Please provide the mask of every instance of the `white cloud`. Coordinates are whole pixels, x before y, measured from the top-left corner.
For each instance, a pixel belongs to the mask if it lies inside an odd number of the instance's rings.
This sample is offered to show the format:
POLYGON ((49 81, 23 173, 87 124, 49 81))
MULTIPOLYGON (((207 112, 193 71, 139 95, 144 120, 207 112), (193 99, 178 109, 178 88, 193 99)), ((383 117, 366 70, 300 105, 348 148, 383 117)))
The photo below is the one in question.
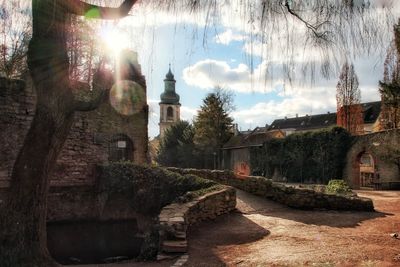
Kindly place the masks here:
POLYGON ((243 128, 241 129, 253 128, 257 126, 262 126, 266 124, 270 124, 273 120, 285 117, 295 117, 296 115, 303 116, 307 114, 320 114, 328 112, 335 112, 336 108, 335 97, 335 90, 317 87, 312 89, 304 88, 299 88, 294 92, 292 96, 279 100, 273 100, 264 102, 260 102, 249 108, 236 111, 232 113, 234 120, 243 128))
MULTIPOLYGON (((242 129, 253 128, 257 126, 262 126, 266 124, 270 124, 273 120, 288 117, 303 116, 307 114, 312 115, 321 114, 329 112, 336 112, 336 95, 335 80, 331 80, 312 87, 297 87, 297 88, 285 91, 286 94, 284 98, 262 102, 259 102, 249 108, 240 109, 232 113, 234 120, 240 125, 242 129)), ((360 87, 362 98, 361 102, 379 101, 380 99, 378 89, 378 85, 370 84, 366 84, 360 87)))
POLYGON ((197 109, 185 106, 181 106, 180 110, 181 112, 181 120, 185 120, 191 122, 197 114, 198 110, 197 109))
POLYGON ((159 133, 159 126, 158 124, 160 119, 159 116, 159 100, 149 99, 147 100, 149 107, 149 114, 148 131, 149 137, 154 137, 158 135, 159 133))
POLYGON ((183 80, 189 85, 198 87, 204 89, 211 89, 219 86, 236 92, 245 93, 251 93, 255 92, 266 93, 275 90, 275 86, 281 85, 282 81, 277 76, 273 85, 269 85, 265 75, 268 71, 266 62, 261 63, 255 68, 253 72, 251 70, 245 63, 238 64, 236 68, 232 67, 226 62, 209 59, 205 59, 196 63, 193 65, 188 67, 183 70, 183 80))
POLYGON ((215 36, 214 38, 215 42, 221 44, 225 45, 229 45, 232 41, 242 41, 246 39, 246 36, 240 34, 236 34, 230 29, 229 29, 224 32, 215 36))

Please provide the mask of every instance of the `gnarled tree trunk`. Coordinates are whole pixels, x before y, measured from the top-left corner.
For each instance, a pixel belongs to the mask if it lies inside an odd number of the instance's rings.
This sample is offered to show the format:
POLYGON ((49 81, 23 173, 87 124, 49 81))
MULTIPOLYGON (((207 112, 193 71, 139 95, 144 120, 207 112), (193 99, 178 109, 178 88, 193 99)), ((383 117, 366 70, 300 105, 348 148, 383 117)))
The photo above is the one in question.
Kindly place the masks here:
POLYGON ((57 266, 49 254, 47 247, 46 224, 47 198, 49 183, 49 176, 56 163, 57 158, 67 137, 72 124, 75 111, 87 111, 96 108, 101 102, 105 95, 105 90, 94 100, 90 102, 83 102, 75 101, 70 87, 69 74, 69 63, 66 46, 65 27, 68 27, 67 16, 71 13, 83 15, 89 10, 98 9, 99 18, 117 18, 127 14, 135 0, 125 0, 120 8, 106 8, 93 6, 77 0, 32 0, 33 32, 28 51, 28 64, 35 88, 37 97, 36 112, 30 128, 14 165, 7 199, 0 220, 0 266, 57 266))

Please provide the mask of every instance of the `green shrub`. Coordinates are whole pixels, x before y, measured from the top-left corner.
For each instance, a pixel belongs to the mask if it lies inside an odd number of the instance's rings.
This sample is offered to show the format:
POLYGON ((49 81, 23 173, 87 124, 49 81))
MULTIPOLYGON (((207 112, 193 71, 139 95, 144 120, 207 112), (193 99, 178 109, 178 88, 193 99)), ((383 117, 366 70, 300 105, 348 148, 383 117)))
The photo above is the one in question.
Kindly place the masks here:
POLYGON ((188 174, 182 175, 157 167, 148 167, 136 165, 129 162, 117 162, 102 166, 98 166, 97 175, 99 183, 99 192, 109 196, 114 195, 124 195, 130 204, 136 211, 147 214, 158 214, 161 208, 177 200, 186 193, 190 191, 201 192, 207 192, 205 189, 218 185, 213 181, 201 178, 197 176, 188 174))
POLYGON ((288 182, 303 182, 321 183, 325 184, 333 178, 342 178, 342 171, 344 167, 347 152, 350 146, 351 138, 350 134, 344 129, 339 127, 335 127, 328 130, 323 130, 315 132, 310 132, 293 134, 283 139, 272 139, 264 143, 261 148, 257 147, 250 149, 250 156, 251 168, 258 171, 258 173, 270 178, 277 172, 283 177, 286 177, 288 182))
POLYGON ((331 194, 352 194, 352 190, 350 188, 346 183, 344 180, 330 180, 328 184, 325 189, 325 192, 331 194))

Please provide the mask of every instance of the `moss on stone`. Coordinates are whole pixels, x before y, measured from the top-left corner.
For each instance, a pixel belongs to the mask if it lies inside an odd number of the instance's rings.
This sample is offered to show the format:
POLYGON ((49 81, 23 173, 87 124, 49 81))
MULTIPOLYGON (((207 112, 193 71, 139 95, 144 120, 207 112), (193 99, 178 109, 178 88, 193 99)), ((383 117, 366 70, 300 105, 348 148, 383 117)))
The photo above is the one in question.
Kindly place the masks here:
POLYGON ((142 166, 136 165, 130 162, 118 162, 98 167, 99 192, 109 194, 107 195, 118 194, 126 196, 129 201, 131 206, 137 211, 146 214, 154 215, 158 214, 162 207, 176 201, 190 191, 195 195, 199 196, 204 193, 209 192, 210 188, 218 184, 213 181, 201 178, 195 175, 189 174, 182 175, 158 167, 142 166))

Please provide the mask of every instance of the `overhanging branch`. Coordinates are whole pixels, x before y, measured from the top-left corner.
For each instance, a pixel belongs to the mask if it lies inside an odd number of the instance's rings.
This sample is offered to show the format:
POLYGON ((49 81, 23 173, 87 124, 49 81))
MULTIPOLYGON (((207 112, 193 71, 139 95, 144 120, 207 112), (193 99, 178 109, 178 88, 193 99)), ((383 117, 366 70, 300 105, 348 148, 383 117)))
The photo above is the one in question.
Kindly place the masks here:
POLYGON ((316 26, 313 25, 304 19, 297 13, 291 8, 288 0, 286 0, 283 4, 289 14, 293 16, 304 24, 315 36, 316 37, 320 39, 325 39, 326 32, 320 33, 318 30, 318 28, 324 24, 325 24, 325 22, 320 24, 316 26))
POLYGON ((129 12, 132 7, 138 0, 125 0, 120 6, 116 8, 106 7, 90 4, 79 0, 66 0, 67 7, 70 13, 81 16, 85 16, 90 18, 103 19, 119 19, 127 16, 129 12))

